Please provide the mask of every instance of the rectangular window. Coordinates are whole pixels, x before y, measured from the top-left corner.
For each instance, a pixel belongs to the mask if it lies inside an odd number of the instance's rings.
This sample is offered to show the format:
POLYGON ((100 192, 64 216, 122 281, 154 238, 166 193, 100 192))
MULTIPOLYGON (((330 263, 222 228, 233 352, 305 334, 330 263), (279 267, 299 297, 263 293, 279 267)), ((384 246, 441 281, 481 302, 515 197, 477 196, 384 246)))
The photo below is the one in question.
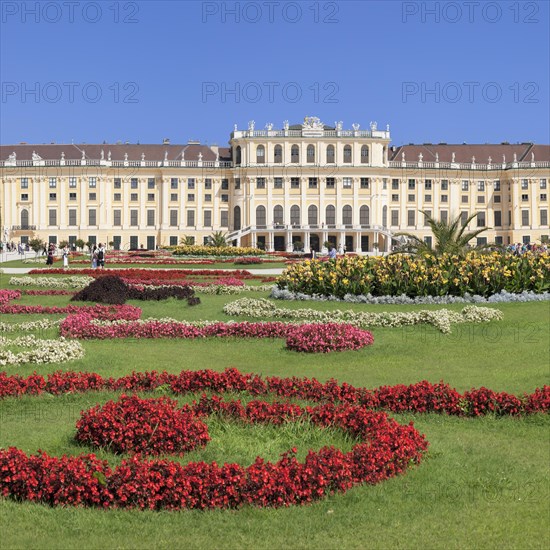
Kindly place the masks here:
POLYGON ((485 227, 486 223, 485 218, 486 218, 485 213, 486 212, 478 212, 477 215, 477 227, 485 227))
POLYGON ((195 226, 195 211, 193 210, 187 210, 187 225, 188 227, 192 227, 195 226))
POLYGON ((300 178, 298 177, 291 177, 291 188, 295 189, 299 189, 300 187, 300 178))
POLYGON ((465 225, 468 218, 468 211, 461 211, 461 218, 460 222, 463 227, 465 225))
POLYGON ((195 194, 193 193, 188 193, 187 196, 187 201, 190 202, 194 202, 195 200, 195 194))
POLYGON ((49 188, 56 188, 57 186, 57 178, 55 177, 50 177, 49 180, 49 188))
POLYGON ((148 189, 154 189, 155 187, 155 178, 148 178, 148 189))
POLYGON ((49 193, 49 200, 52 201, 56 201, 57 199, 57 194, 55 193, 49 193))
POLYGON ((96 188, 97 184, 97 178, 95 177, 90 177, 89 180, 89 188, 96 188))
POLYGON ((76 201, 77 199, 77 193, 75 192, 70 192, 69 195, 69 201, 76 201))
POLYGON ((94 191, 93 193, 89 193, 89 197, 88 200, 91 201, 96 201, 97 199, 97 195, 94 191))
POLYGON ((170 181, 170 188, 177 191, 179 183, 178 178, 171 178, 170 181))
POLYGON ((138 194, 136 193, 131 193, 130 196, 130 200, 133 201, 138 201, 138 194))
POLYGON ((178 225, 178 211, 176 210, 170 210, 170 218, 169 225, 173 227, 178 225))
POLYGON ((540 189, 547 189, 547 180, 545 179, 540 179, 539 185, 540 183, 540 189))
POLYGON ((461 202, 463 203, 467 203, 469 202, 469 198, 468 195, 462 195, 461 198, 461 202))
POLYGON ((462 191, 468 191, 469 189, 469 181, 467 180, 462 180, 462 182, 461 187, 462 191))
POLYGON ((501 201, 501 196, 499 195, 495 195, 493 198, 494 203, 500 203, 501 201))
POLYGON ((427 179, 426 181, 425 179, 425 190, 432 190, 432 181, 431 179, 427 179))
POLYGON ((428 222, 427 221, 429 217, 430 219, 432 214, 431 210, 425 210, 423 211, 427 214, 425 215, 423 215, 423 225, 425 226, 429 226, 428 222))
POLYGON ((335 178, 333 177, 327 177, 326 180, 326 187, 329 188, 334 188, 335 186, 335 178))
POLYGON ((195 178, 188 178, 188 183, 187 181, 188 187, 188 189, 195 189, 195 178))
POLYGON ((178 237, 176 236, 170 236, 169 239, 169 246, 176 246, 178 243, 178 237))
POLYGON ((521 184, 521 189, 524 190, 528 190, 528 179, 522 179, 521 184))
POLYGON ((508 225, 511 226, 512 224, 512 213, 510 209, 508 212, 508 225))
POLYGON ((444 223, 447 223, 448 219, 448 211, 446 210, 441 210, 440 213, 440 221, 444 223))
POLYGON ((424 201, 427 202, 431 202, 432 200, 432 195, 430 194, 426 194, 424 197, 424 201))
POLYGON ((544 226, 548 225, 548 210, 544 209, 541 209, 540 212, 540 225, 543 226, 544 226))
POLYGON ((155 201, 155 194, 153 193, 148 193, 147 196, 147 201, 151 202, 154 201, 155 201))
POLYGON ((212 202, 212 195, 210 194, 205 194, 204 197, 204 202, 212 202))
POLYGON ((415 224, 415 213, 417 213, 413 210, 408 210, 407 213, 407 225, 410 226, 414 226, 415 224))
POLYGON ((408 182, 408 189, 411 190, 415 190, 415 179, 409 179, 408 182))
MULTIPOLYGON (((114 178, 114 189, 121 189, 121 178, 114 178)), ((76 186, 76 178, 74 178, 75 180, 75 188, 76 186)))
POLYGON ((238 190, 241 188, 241 182, 240 178, 235 178, 235 189, 238 190))
POLYGON ((212 189, 212 179, 210 178, 205 178, 204 183, 204 187, 207 191, 208 190, 212 189))
POLYGON ((119 193, 115 193, 113 199, 114 197, 114 201, 118 202, 121 201, 121 194, 119 193))
POLYGON ((413 202, 417 199, 416 198, 414 194, 408 194, 408 202, 413 202))
POLYGON ((447 179, 443 179, 442 181, 441 179, 441 190, 443 191, 447 191, 448 189, 449 183, 447 179))
POLYGON ((76 226, 77 224, 77 210, 75 209, 69 209, 68 212, 68 225, 71 226, 76 226))
POLYGON ((494 225, 497 227, 502 226, 502 215, 501 211, 494 211, 494 225))
POLYGON ((494 183, 494 191, 497 192, 501 190, 501 187, 500 180, 495 180, 494 183))
POLYGON ((222 194, 221 197, 221 202, 224 203, 228 203, 229 201, 229 195, 227 194, 222 194))
POLYGON ((447 203, 448 201, 448 195, 444 194, 446 195, 441 195, 440 197, 440 201, 443 203, 447 203))
POLYGON ((131 189, 138 189, 138 178, 131 178, 131 189))
POLYGON ((501 236, 495 236, 495 244, 500 245, 504 244, 503 243, 503 237, 501 236))
POLYGON ((221 189, 224 190, 229 190, 229 180, 224 178, 221 183, 221 189))
POLYGON ((353 181, 351 177, 344 177, 343 180, 343 187, 346 188, 352 188, 352 183, 353 181))
POLYGON ((28 193, 23 193, 25 194, 21 194, 21 201, 28 201, 29 199, 28 193))
POLYGON ((399 179, 392 179, 392 190, 398 190, 399 188, 399 179))
POLYGON ((399 194, 392 194, 391 197, 392 202, 399 202, 399 194))
POLYGON ((521 213, 521 225, 524 226, 528 226, 529 224, 529 210, 522 210, 521 213))
POLYGON ((485 181, 481 180, 477 182, 477 188, 478 192, 484 192, 485 190, 485 181))
POLYGON ((177 193, 174 193, 170 194, 170 201, 178 201, 178 195, 177 193))
POLYGON ((116 226, 121 226, 122 224, 121 219, 121 211, 120 209, 116 209, 114 210, 113 211, 113 225, 116 226))
POLYGON ((266 178, 264 177, 258 177, 256 181, 256 188, 259 189, 265 189, 266 187, 266 178))
POLYGON ((227 210, 223 210, 221 211, 220 212, 220 226, 224 228, 228 228, 229 226, 229 219, 228 212, 227 210))
POLYGON ((28 179, 27 177, 23 177, 22 179, 21 177, 20 183, 21 189, 28 189, 29 185, 28 183, 28 179))
POLYGON ((281 177, 275 177, 274 180, 274 188, 277 189, 282 189, 283 187, 283 178, 281 177))
POLYGON ((93 226, 97 225, 96 209, 89 209, 88 214, 88 225, 93 226))
POLYGON ((205 210, 203 214, 204 218, 204 222, 203 223, 204 227, 212 227, 212 211, 210 210, 205 210))
POLYGON ((522 194, 521 197, 522 202, 527 202, 529 199, 529 195, 527 194, 522 194))
POLYGON ((478 204, 482 204, 485 203, 485 196, 481 195, 477 196, 477 202, 478 204))
POLYGON ((130 225, 133 226, 138 226, 138 211, 137 209, 133 209, 131 210, 130 211, 130 225))
POLYGON ((391 210, 391 225, 394 226, 398 226, 399 224, 399 210, 391 210))
POLYGON ((316 189, 318 185, 318 179, 315 177, 311 178, 309 178, 308 183, 309 188, 311 188, 316 189))
POLYGON ((540 194, 540 201, 542 201, 546 202, 547 200, 547 195, 545 192, 544 194, 540 194))
POLYGON ((370 187, 370 178, 366 177, 361 177, 360 180, 360 188, 363 189, 369 189, 370 187))
POLYGON ((147 212, 147 226, 154 226, 155 224, 155 210, 151 209, 148 209, 147 212))

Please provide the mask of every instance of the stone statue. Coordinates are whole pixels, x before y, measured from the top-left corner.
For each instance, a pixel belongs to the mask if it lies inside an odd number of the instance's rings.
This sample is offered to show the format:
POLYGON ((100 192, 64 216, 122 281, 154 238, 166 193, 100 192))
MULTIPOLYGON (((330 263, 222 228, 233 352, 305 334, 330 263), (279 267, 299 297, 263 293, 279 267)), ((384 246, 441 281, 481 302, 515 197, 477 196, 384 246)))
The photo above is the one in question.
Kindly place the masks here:
POLYGON ((438 152, 436 152, 435 157, 435 162, 439 162, 439 156, 438 152))
POLYGON ((101 153, 100 159, 103 160, 104 160, 104 151, 102 148, 101 153))
POLYGON ((513 158, 515 164, 517 161, 517 155, 515 152, 513 158))
POLYGON ((266 128, 269 132, 270 131, 273 129, 273 123, 268 123, 266 124, 266 128))
POLYGON ((302 125, 302 129, 320 130, 324 129, 324 124, 322 123, 318 117, 308 117, 306 116, 302 125))
POLYGON ((402 160, 403 163, 405 160, 405 153, 403 150, 401 154, 402 160))
POLYGON ((284 130, 288 130, 289 128, 289 122, 290 121, 286 120, 283 122, 283 126, 284 130))
POLYGON ((32 156, 32 160, 34 161, 38 161, 42 160, 42 157, 39 155, 34 151, 33 150, 32 156))
POLYGON ((237 124, 234 124, 234 132, 237 132, 238 130, 237 124))
POLYGON ((455 163, 455 152, 452 152, 452 156, 451 161, 453 163, 455 163))
POLYGON ((375 121, 371 121, 370 124, 371 131, 376 131, 377 129, 377 122, 375 121))
POLYGON ((488 164, 491 165, 492 161, 492 159, 490 155, 488 159, 488 164))
POLYGON ((390 132, 390 126, 388 123, 386 126, 386 131, 389 132, 390 132))
POLYGON ((168 151, 165 151, 164 159, 165 163, 168 159, 168 151))
POLYGON ((64 161, 65 159, 65 154, 63 151, 61 154, 61 160, 64 161))
POLYGON ((472 164, 475 164, 475 156, 472 156, 472 164))
POLYGON ((128 160, 128 155, 127 151, 124 155, 124 161, 127 162, 128 160))
POLYGON ((531 162, 534 162, 535 158, 534 156, 534 152, 532 152, 531 155, 531 162))
POLYGON ((423 154, 420 152, 418 155, 418 161, 421 163, 423 160, 423 154))
POLYGON ((82 155, 81 159, 84 160, 86 159, 85 151, 83 149, 82 154, 82 155))
POLYGON ((141 156, 141 161, 144 162, 145 158, 145 153, 142 153, 141 156))
POLYGON ((16 160, 16 154, 17 153, 13 152, 8 156, 8 162, 15 162, 16 160))
POLYGON ((502 162, 505 163, 506 163, 506 158, 504 153, 502 156, 502 162))
POLYGON ((248 130, 250 131, 254 131, 255 127, 255 122, 254 120, 250 120, 248 124, 248 130))
POLYGON ((182 161, 185 160, 185 149, 182 149, 181 157, 182 161))
POLYGON ((108 161, 111 161, 111 152, 109 149, 108 154, 108 161))
POLYGON ((341 131, 343 127, 343 121, 336 121, 335 124, 336 130, 341 131))
POLYGON ((201 162, 203 157, 202 152, 199 152, 198 159, 199 162, 201 162))
POLYGON ((352 126, 353 129, 356 133, 359 130, 360 126, 361 125, 357 123, 353 123, 352 126))

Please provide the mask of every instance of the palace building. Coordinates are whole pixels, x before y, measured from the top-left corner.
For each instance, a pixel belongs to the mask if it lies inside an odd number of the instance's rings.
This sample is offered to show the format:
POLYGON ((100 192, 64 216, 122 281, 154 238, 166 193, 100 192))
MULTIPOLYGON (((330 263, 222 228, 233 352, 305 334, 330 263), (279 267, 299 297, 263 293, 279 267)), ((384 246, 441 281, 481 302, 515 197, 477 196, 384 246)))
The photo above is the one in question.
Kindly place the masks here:
POLYGON ((357 254, 391 250, 396 233, 406 231, 428 240, 432 237, 420 209, 441 220, 476 213, 470 227, 489 227, 478 240, 507 244, 517 242, 547 242, 550 234, 548 215, 548 182, 550 178, 550 145, 523 144, 432 144, 391 146, 389 125, 381 131, 373 121, 367 131, 356 124, 346 131, 340 121, 329 127, 314 117, 305 117, 303 124, 291 125, 285 121, 281 130, 269 124, 259 131, 252 120, 244 131, 234 127, 227 149, 193 142, 177 146, 166 140, 161 144, 24 144, 0 146, 0 240, 24 243, 37 236, 49 242, 76 241, 112 243, 114 249, 149 248, 178 244, 183 237, 190 237, 198 244, 206 243, 213 231, 223 231, 234 244, 259 246, 269 251, 321 251, 326 241, 357 254))

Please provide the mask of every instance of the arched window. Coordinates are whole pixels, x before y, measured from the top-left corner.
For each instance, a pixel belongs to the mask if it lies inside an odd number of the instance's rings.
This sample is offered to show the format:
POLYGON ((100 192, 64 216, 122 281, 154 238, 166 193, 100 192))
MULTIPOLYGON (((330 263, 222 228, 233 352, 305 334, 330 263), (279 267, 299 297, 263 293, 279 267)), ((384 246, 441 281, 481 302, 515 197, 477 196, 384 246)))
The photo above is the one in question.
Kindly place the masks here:
POLYGON ((342 223, 345 225, 352 225, 352 207, 349 205, 345 205, 342 210, 342 223))
POLYGON ((315 149, 314 145, 310 144, 307 148, 307 162, 310 163, 314 163, 315 161, 315 149))
POLYGON ((258 145, 256 151, 256 162, 260 164, 264 164, 265 162, 265 147, 262 145, 258 145))
POLYGON ((363 145, 361 148, 361 163, 365 163, 368 164, 369 162, 369 149, 367 145, 363 145))
POLYGON ((291 163, 299 163, 300 159, 299 158, 299 146, 297 145, 292 145, 291 150, 291 163))
POLYGON ((350 145, 345 145, 343 153, 344 153, 343 162, 346 163, 351 163, 352 161, 352 149, 350 145))
POLYGON ((236 206, 234 207, 233 226, 234 230, 238 230, 241 229, 241 210, 240 206, 236 206))
POLYGON ((318 210, 317 206, 311 204, 308 208, 308 224, 311 225, 317 225, 318 223, 318 210))
POLYGON ((284 214, 283 207, 280 205, 276 205, 273 210, 273 222, 278 225, 280 225, 284 224, 284 214))
POLYGON ((360 207, 360 224, 363 226, 368 226, 370 222, 370 213, 368 205, 364 205, 360 207))
POLYGON ((300 207, 296 205, 293 205, 290 210, 290 221, 292 225, 300 225, 300 207))
POLYGON ((336 210, 334 205, 328 205, 326 208, 326 215, 325 213, 326 224, 330 226, 335 225, 336 221, 336 210))
POLYGON ((328 145, 326 149, 326 162, 329 163, 334 163, 335 161, 335 149, 333 145, 328 145))
POLYGON ((242 164, 241 163, 241 146, 237 146, 236 151, 236 156, 235 163, 238 165, 242 164))
POLYGON ((263 227, 261 226, 266 227, 266 210, 265 206, 261 205, 256 208, 256 226, 263 227))
POLYGON ((21 224, 21 229, 28 229, 29 223, 29 213, 27 209, 22 209, 20 218, 21 224))
POLYGON ((382 211, 382 225, 385 229, 387 226, 387 206, 383 206, 382 211))
POLYGON ((283 150, 281 145, 276 145, 274 149, 274 162, 277 163, 282 163, 283 161, 283 150))

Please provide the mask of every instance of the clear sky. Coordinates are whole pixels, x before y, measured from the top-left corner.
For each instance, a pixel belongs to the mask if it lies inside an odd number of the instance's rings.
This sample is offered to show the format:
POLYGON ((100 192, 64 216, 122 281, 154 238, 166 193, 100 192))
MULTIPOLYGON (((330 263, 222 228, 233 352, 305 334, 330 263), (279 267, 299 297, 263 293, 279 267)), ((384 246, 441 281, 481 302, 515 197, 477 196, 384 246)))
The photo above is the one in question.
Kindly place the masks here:
POLYGON ((390 124, 393 144, 432 142, 464 143, 524 142, 550 143, 549 82, 549 1, 486 2, 314 1, 242 1, 238 2, 148 1, 125 2, 35 1, 22 2, 1 0, 0 55, 0 143, 101 142, 160 143, 164 137, 177 144, 193 139, 225 146, 235 123, 242 129, 253 119, 258 130, 270 122, 279 129, 285 119, 297 124, 306 116, 317 116, 327 125, 342 120, 345 129, 358 122, 363 129, 376 120, 380 129, 390 124))

